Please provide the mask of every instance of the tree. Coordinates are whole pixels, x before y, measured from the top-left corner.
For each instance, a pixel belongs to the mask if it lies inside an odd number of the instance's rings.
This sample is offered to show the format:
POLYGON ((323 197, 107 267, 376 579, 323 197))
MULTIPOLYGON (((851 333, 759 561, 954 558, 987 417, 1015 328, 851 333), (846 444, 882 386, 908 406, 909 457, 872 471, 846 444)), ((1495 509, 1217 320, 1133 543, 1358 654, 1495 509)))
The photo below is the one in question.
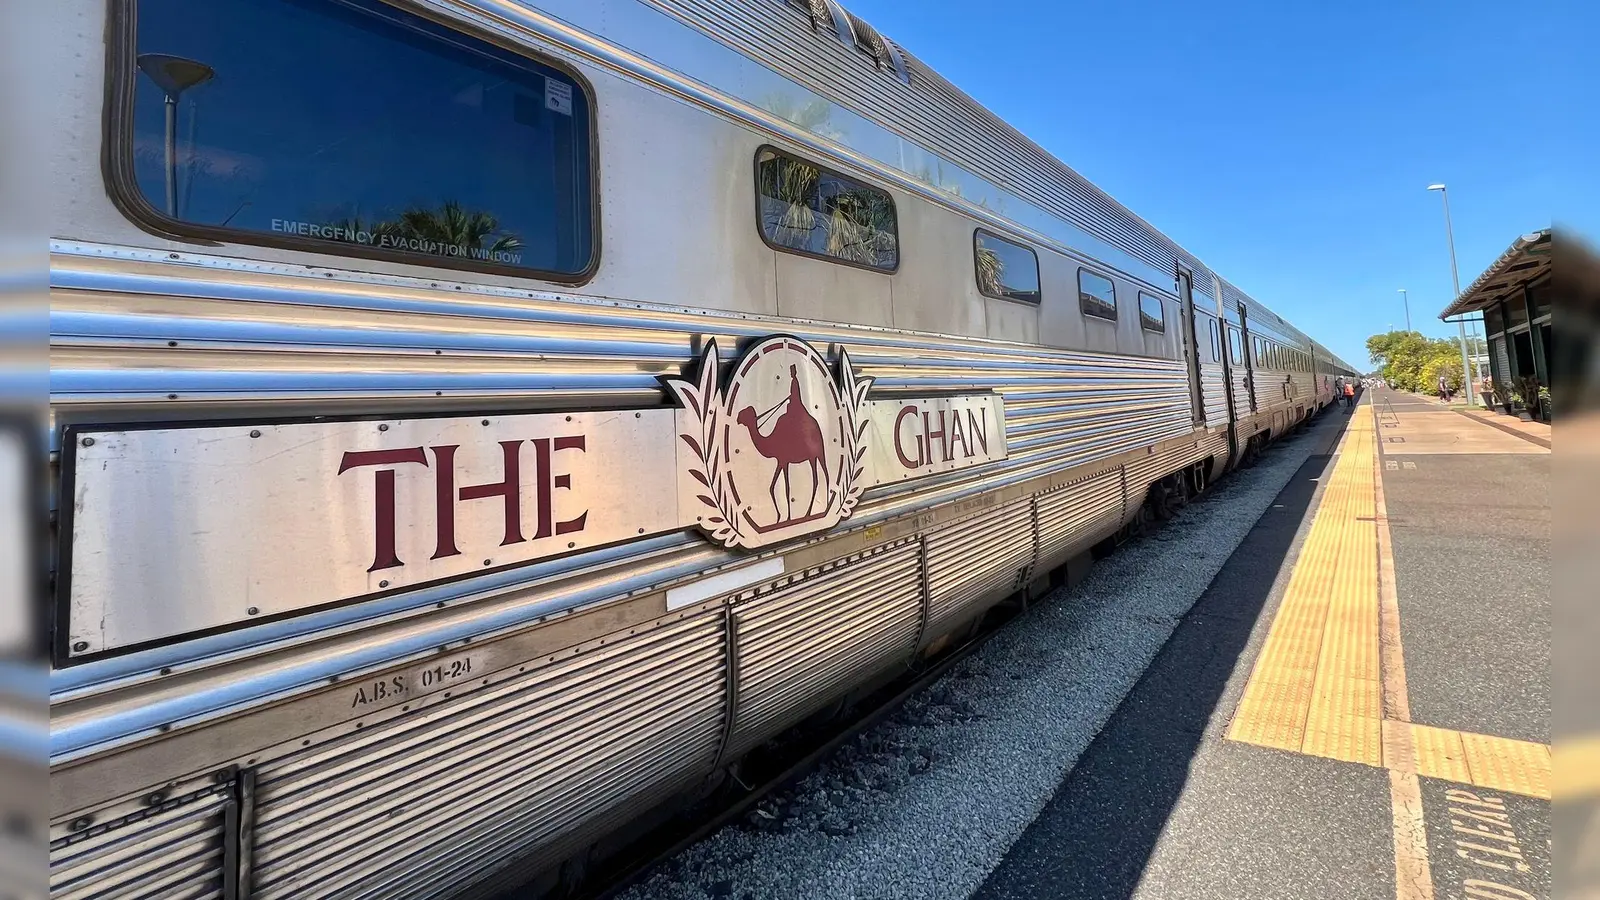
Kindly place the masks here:
POLYGON ((1392 386, 1404 390, 1429 393, 1435 391, 1440 375, 1444 376, 1452 390, 1460 390, 1462 386, 1462 371, 1459 345, 1447 339, 1427 338, 1416 331, 1393 331, 1368 337, 1367 344, 1369 356, 1386 382, 1392 386))

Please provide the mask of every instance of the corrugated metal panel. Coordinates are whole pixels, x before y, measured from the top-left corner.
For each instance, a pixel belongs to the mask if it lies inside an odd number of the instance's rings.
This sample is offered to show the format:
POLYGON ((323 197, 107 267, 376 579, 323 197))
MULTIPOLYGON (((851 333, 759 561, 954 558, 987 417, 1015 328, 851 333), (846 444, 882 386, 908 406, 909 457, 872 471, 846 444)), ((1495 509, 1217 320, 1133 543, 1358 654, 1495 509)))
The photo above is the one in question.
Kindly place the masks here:
POLYGON ((928 573, 928 623, 924 632, 925 637, 935 637, 951 624, 974 611, 979 601, 998 598, 1023 584, 1035 553, 1031 502, 1023 500, 938 530, 925 538, 928 573))
POLYGON ((1210 428, 1226 424, 1228 419, 1227 406, 1227 389, 1226 374, 1222 365, 1218 363, 1202 363, 1200 367, 1205 424, 1210 428))
POLYGON ((1315 376, 1308 372, 1296 371, 1292 373, 1293 390, 1292 399, 1298 403, 1312 403, 1315 399, 1315 376))
POLYGON ((911 77, 909 86, 874 65, 871 57, 812 31, 806 14, 779 0, 646 0, 653 5, 826 98, 843 105, 1162 270, 1172 273, 1179 261, 1197 273, 1208 271, 1200 261, 904 50, 911 77))
POLYGON ((1243 417, 1252 411, 1253 399, 1251 395, 1250 385, 1251 381, 1249 374, 1243 365, 1230 367, 1231 383, 1230 387, 1236 413, 1243 417))
POLYGON ((1492 339, 1494 359, 1494 370, 1491 376, 1508 386, 1511 380, 1510 374, 1512 370, 1509 358, 1507 337, 1503 334, 1492 339))
POLYGON ((644 631, 562 652, 537 669, 304 755, 273 764, 259 772, 254 877, 256 898, 437 897, 481 878, 505 861, 583 832, 604 814, 624 806, 641 809, 712 767, 721 739, 726 678, 723 617, 713 610, 644 631))
POLYGON ((1048 568, 1084 549, 1118 527, 1124 512, 1123 480, 1121 470, 1117 468, 1078 479, 1035 498, 1035 510, 1039 568, 1048 568))
POLYGON ((828 567, 766 592, 761 591, 734 606, 738 671, 738 708, 730 753, 739 754, 796 722, 865 677, 911 654, 921 615, 921 565, 918 545, 909 541, 828 567))
POLYGON ((206 793, 170 803, 151 813, 91 830, 82 837, 65 838, 52 844, 50 855, 51 897, 63 900, 187 900, 223 897, 228 821, 234 803, 230 788, 219 787, 206 793))

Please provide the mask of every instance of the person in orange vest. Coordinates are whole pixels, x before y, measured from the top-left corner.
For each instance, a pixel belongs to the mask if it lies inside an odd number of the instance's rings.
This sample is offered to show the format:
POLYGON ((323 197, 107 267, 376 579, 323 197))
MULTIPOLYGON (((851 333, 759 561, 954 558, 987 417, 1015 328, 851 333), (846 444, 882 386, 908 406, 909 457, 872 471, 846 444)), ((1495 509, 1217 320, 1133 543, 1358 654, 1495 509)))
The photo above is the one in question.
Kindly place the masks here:
POLYGON ((1347 380, 1344 385, 1344 392, 1345 406, 1353 408, 1355 400, 1355 390, 1353 381, 1347 380))

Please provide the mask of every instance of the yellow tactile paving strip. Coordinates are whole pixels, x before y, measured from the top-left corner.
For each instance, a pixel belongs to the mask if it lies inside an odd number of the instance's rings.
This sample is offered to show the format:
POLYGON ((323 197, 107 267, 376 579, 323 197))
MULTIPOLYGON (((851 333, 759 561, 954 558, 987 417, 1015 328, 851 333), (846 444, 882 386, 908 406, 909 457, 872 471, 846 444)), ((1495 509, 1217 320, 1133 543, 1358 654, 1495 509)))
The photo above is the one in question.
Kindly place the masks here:
POLYGON ((1376 531, 1373 497, 1374 428, 1369 416, 1353 416, 1281 604, 1232 723, 1228 737, 1238 741, 1377 766, 1382 766, 1382 696, 1379 655, 1376 531))
MULTIPOLYGON (((1357 763, 1548 799, 1552 788, 1551 752, 1547 745, 1438 728, 1385 718, 1385 676, 1380 661, 1382 657, 1377 494, 1376 437, 1372 417, 1355 415, 1341 441, 1334 466, 1277 613, 1230 726, 1228 737, 1235 741, 1357 763)), ((1392 677, 1404 695, 1402 670, 1392 677)), ((1398 704, 1390 698, 1391 716, 1398 704)))

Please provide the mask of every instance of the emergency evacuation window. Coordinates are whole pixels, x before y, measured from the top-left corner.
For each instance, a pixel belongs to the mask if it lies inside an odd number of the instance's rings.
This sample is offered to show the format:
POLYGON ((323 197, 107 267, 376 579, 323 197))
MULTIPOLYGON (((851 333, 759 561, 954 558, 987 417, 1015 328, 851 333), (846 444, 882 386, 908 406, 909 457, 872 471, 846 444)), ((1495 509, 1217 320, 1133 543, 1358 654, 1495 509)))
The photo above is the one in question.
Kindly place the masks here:
POLYGON ((1165 333, 1164 304, 1160 298, 1143 292, 1138 293, 1141 329, 1161 333, 1165 333))
POLYGON ((1078 271, 1078 280, 1081 312, 1086 315, 1112 320, 1117 320, 1117 309, 1113 282, 1108 278, 1081 268, 1078 271))
POLYGON ((895 271, 899 262, 896 208, 891 197, 884 191, 771 149, 763 149, 757 157, 758 213, 762 237, 774 248, 883 271, 895 271))
POLYGON ((1024 246, 977 229, 974 236, 976 280, 981 293, 990 297, 1013 300, 1036 304, 1041 302, 1040 282, 1037 258, 1034 251, 1024 246))
POLYGON ((375 0, 135 0, 134 51, 121 72, 132 86, 119 188, 137 214, 174 233, 464 268, 481 268, 579 281, 594 267, 596 250, 591 158, 591 100, 576 76, 375 0))

